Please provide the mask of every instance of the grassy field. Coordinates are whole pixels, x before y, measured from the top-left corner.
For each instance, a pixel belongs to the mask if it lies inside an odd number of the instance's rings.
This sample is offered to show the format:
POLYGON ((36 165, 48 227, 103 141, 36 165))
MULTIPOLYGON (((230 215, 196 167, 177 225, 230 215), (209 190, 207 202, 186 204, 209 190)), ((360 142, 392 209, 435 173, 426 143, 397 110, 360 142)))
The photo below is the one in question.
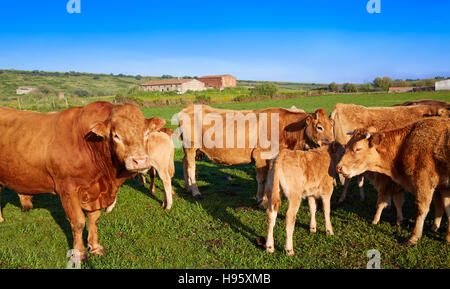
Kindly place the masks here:
MULTIPOLYGON (((318 230, 316 234, 309 233, 309 211, 305 200, 300 208, 294 234, 295 257, 288 257, 284 255, 285 231, 284 218, 288 202, 283 202, 274 232, 276 252, 271 256, 254 243, 257 237, 266 235, 266 214, 264 210, 254 207, 256 187, 255 173, 252 165, 227 167, 216 165, 207 160, 198 162, 198 185, 205 197, 203 201, 196 201, 185 191, 181 165, 183 153, 177 149, 175 157, 176 173, 173 182, 176 195, 172 211, 166 212, 159 208, 163 199, 162 184, 158 179, 156 196, 151 195, 134 180, 127 181, 121 188, 118 195, 118 204, 111 214, 103 214, 99 224, 99 237, 108 254, 104 256, 91 256, 88 262, 83 264, 83 268, 365 268, 368 261, 365 253, 372 248, 381 251, 381 268, 450 268, 450 245, 445 243, 445 232, 447 224, 444 220, 438 233, 430 232, 433 214, 433 209, 426 220, 423 238, 417 246, 411 248, 403 245, 412 229, 415 216, 414 199, 411 194, 406 194, 404 209, 405 222, 402 226, 394 225, 395 214, 393 208, 384 211, 380 224, 375 226, 370 224, 375 211, 376 193, 370 184, 365 184, 367 200, 362 204, 356 197, 358 189, 355 183, 351 184, 350 191, 345 204, 332 210, 331 215, 335 236, 326 236, 322 211, 317 212, 318 230)), ((47 194, 36 196, 34 200, 35 209, 22 214, 17 194, 5 189, 2 200, 3 215, 7 222, 0 224, 0 268, 65 268, 67 261, 66 254, 72 243, 72 233, 58 197, 47 194)), ((322 106, 329 112, 337 102, 362 104, 368 106, 388 106, 409 100, 430 98, 450 101, 450 92, 426 92, 428 93, 360 95, 328 95, 256 102, 215 105, 215 107, 237 109, 253 109, 267 107, 289 107, 293 105, 310 112, 322 106)), ((173 114, 181 110, 181 106, 143 108, 146 117, 159 116, 169 121, 173 114)), ((332 204, 336 204, 343 187, 336 187, 332 199, 332 204)))

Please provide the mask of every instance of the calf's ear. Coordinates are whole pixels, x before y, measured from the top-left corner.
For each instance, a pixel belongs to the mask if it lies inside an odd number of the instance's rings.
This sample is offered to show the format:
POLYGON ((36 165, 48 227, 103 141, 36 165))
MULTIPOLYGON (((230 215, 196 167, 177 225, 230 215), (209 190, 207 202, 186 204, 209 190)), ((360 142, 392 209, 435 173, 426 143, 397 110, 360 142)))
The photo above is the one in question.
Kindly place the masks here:
POLYGON ((147 119, 147 124, 150 131, 157 131, 161 129, 161 128, 165 126, 166 122, 164 119, 157 117, 152 117, 154 118, 147 119))
POLYGON ((108 136, 109 132, 109 130, 108 125, 107 125, 103 122, 98 122, 92 126, 89 133, 95 134, 98 137, 105 138, 108 136))
POLYGON ((309 125, 313 120, 313 116, 312 115, 308 115, 306 118, 306 120, 305 120, 307 125, 309 125))

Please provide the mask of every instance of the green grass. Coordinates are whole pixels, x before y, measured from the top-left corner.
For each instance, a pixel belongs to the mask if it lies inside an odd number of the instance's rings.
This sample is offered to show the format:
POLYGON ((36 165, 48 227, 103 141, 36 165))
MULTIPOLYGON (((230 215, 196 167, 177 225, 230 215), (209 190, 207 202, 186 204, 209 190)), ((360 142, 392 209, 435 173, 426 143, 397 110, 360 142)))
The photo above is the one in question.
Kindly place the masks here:
MULTIPOLYGON (((266 236, 266 211, 254 207, 256 187, 255 173, 252 165, 225 167, 206 161, 198 162, 198 185, 205 198, 198 203, 185 191, 181 165, 183 154, 181 150, 177 150, 175 156, 176 174, 172 182, 177 195, 171 212, 166 212, 159 208, 163 199, 162 184, 158 179, 156 196, 151 195, 134 180, 127 181, 119 190, 117 206, 111 214, 103 214, 99 223, 99 234, 101 242, 107 251, 106 256, 91 256, 82 268, 365 268, 367 263, 366 252, 372 248, 381 251, 381 268, 450 268, 450 245, 445 243, 445 233, 447 222, 443 221, 438 233, 431 232, 433 209, 425 222, 424 236, 417 246, 412 248, 403 245, 412 229, 415 217, 414 198, 407 193, 404 208, 405 223, 399 227, 394 225, 395 215, 393 208, 384 210, 380 224, 375 226, 370 224, 375 212, 376 193, 370 184, 365 184, 367 200, 363 203, 353 197, 359 194, 356 184, 352 181, 345 205, 331 211, 331 219, 336 236, 326 236, 322 211, 317 212, 318 233, 309 234, 309 211, 305 200, 301 206, 297 218, 294 235, 295 257, 288 257, 284 255, 286 201, 284 201, 279 213, 274 234, 276 252, 271 256, 253 242, 260 236, 266 236)), ((0 268, 65 268, 67 262, 66 251, 71 248, 72 238, 70 226, 57 196, 46 194, 36 196, 34 200, 35 209, 22 214, 17 194, 5 189, 2 200, 3 215, 7 222, 0 224, 0 268)), ((429 92, 413 94, 345 95, 329 95, 259 102, 215 105, 215 107, 238 109, 297 106, 309 112, 324 106, 329 113, 336 102, 360 104, 370 106, 388 106, 408 100, 430 98, 450 101, 450 92, 429 92)), ((181 106, 143 108, 146 117, 159 116, 169 120, 173 114, 181 110, 181 106)), ((332 204, 336 203, 342 191, 342 187, 336 187, 333 195, 332 204)))

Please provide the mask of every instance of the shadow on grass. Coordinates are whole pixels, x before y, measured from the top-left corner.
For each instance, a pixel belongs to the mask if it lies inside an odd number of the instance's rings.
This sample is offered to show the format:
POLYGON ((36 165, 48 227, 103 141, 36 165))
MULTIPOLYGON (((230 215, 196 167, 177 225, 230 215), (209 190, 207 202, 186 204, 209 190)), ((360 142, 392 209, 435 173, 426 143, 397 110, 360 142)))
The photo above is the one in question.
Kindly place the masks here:
MULTIPOLYGON (((59 196, 51 194, 40 194, 38 195, 34 195, 32 201, 33 205, 33 209, 44 209, 49 211, 52 217, 58 226, 59 226, 66 237, 68 248, 73 248, 73 235, 70 223, 62 206, 59 196)), ((21 206, 19 198, 17 193, 5 187, 2 192, 2 209, 9 203, 21 210, 21 206)), ((85 227, 83 234, 83 239, 86 244, 87 242, 87 237, 88 233, 85 227)), ((29 212, 22 212, 23 214, 27 214, 29 212)))

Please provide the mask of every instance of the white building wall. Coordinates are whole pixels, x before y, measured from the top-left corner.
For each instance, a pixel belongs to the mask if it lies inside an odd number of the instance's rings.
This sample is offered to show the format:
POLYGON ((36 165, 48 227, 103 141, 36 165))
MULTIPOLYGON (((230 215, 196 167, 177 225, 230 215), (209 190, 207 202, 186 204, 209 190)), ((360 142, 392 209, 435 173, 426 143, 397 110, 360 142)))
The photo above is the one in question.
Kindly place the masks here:
POLYGON ((435 85, 435 89, 436 91, 441 90, 450 90, 450 78, 449 80, 445 80, 436 82, 435 85))

